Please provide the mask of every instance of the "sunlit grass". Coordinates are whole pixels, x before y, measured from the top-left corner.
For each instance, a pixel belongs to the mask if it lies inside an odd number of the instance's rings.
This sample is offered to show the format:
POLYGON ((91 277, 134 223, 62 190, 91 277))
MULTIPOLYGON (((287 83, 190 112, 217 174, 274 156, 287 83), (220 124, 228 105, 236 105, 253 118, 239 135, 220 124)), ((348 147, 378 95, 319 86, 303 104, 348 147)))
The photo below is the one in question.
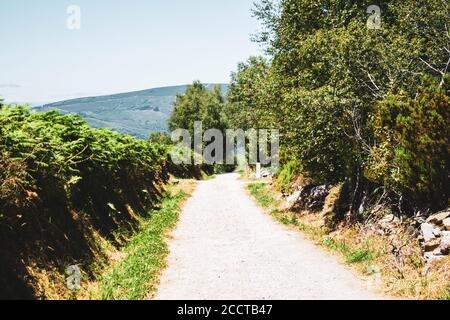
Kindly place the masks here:
POLYGON ((161 271, 166 267, 166 258, 168 254, 168 247, 165 240, 166 232, 175 226, 180 209, 180 204, 187 194, 183 191, 179 191, 175 194, 171 195, 164 199, 159 210, 154 210, 150 212, 150 218, 141 222, 141 230, 132 238, 123 251, 126 255, 124 259, 118 263, 109 271, 103 276, 100 285, 99 298, 109 300, 140 300, 149 297, 156 292, 158 282, 161 271))

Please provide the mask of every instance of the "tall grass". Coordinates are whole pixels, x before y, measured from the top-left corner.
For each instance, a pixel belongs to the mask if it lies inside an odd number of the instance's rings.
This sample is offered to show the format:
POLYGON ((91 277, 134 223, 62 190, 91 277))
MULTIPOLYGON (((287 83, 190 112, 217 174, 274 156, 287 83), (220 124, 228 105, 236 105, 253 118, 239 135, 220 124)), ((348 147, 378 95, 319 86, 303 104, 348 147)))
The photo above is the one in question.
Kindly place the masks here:
POLYGON ((169 196, 162 202, 160 210, 151 210, 149 219, 143 219, 141 222, 141 230, 132 238, 123 251, 127 256, 103 276, 100 285, 99 298, 109 300, 139 300, 147 298, 154 294, 156 290, 160 273, 166 265, 165 259, 168 253, 168 249, 165 239, 166 232, 175 226, 178 218, 179 208, 179 204, 186 196, 185 192, 181 191, 176 194, 169 196))

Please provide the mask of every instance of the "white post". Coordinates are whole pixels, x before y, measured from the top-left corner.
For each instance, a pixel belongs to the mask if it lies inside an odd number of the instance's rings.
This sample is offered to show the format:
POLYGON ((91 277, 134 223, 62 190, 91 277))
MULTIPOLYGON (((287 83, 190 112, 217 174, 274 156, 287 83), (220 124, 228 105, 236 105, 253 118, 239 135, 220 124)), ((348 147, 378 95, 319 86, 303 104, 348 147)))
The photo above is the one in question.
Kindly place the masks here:
POLYGON ((257 163, 256 166, 256 171, 255 175, 256 179, 261 179, 261 163, 257 163))

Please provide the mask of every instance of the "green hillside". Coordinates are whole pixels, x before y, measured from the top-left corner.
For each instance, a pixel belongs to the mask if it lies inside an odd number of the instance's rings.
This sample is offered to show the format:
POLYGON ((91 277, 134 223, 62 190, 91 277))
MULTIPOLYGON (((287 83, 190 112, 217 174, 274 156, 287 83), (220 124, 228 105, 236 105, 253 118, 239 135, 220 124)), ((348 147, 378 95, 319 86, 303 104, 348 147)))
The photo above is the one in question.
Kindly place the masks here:
MULTIPOLYGON (((171 112, 177 94, 185 93, 186 85, 176 86, 157 88, 133 92, 102 96, 81 98, 69 100, 48 104, 33 109, 43 112, 51 110, 57 110, 66 114, 80 114, 92 127, 99 128, 109 128, 127 134, 142 138, 147 138, 150 133, 156 131, 168 131, 166 122, 168 117, 171 112)), ((227 90, 227 84, 220 84, 223 93, 227 90)), ((214 84, 205 84, 209 88, 213 88, 214 84)))

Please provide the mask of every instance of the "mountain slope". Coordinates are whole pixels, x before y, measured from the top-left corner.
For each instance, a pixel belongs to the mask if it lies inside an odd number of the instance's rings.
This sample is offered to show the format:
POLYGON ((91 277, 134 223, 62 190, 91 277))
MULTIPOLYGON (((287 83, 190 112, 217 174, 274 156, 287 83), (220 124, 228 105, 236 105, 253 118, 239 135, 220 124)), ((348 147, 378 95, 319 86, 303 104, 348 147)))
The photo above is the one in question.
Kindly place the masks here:
MULTIPOLYGON (((111 95, 81 98, 69 100, 48 104, 34 109, 40 112, 52 110, 57 110, 64 113, 80 114, 92 127, 101 128, 110 128, 120 132, 136 136, 142 138, 147 138, 151 132, 160 131, 168 131, 166 121, 172 110, 176 95, 185 92, 187 85, 156 88, 145 90, 111 95)), ((220 84, 223 93, 226 93, 228 85, 224 84, 220 84)), ((204 84, 208 88, 213 88, 215 84, 204 84)))

